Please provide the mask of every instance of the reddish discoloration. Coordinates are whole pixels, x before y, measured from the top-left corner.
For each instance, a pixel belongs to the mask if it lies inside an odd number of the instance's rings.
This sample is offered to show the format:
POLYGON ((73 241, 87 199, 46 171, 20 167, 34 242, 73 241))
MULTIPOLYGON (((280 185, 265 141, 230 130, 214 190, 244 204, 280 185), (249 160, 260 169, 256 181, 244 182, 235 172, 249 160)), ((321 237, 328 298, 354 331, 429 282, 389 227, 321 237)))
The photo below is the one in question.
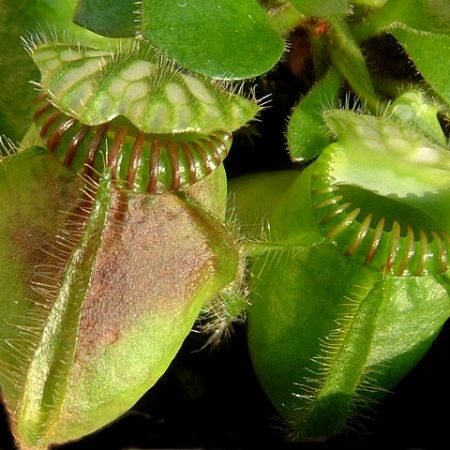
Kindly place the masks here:
POLYGON ((221 131, 204 137, 198 136, 179 141, 169 138, 161 141, 158 135, 146 134, 113 121, 97 126, 88 126, 66 115, 49 102, 45 96, 38 101, 40 107, 35 114, 35 120, 48 149, 56 154, 66 165, 71 166, 74 160, 82 164, 75 169, 89 176, 93 174, 92 167, 101 173, 104 164, 112 169, 113 178, 126 182, 128 188, 138 192, 159 193, 167 190, 180 191, 215 170, 226 157, 231 144, 231 135, 221 131), (148 164, 148 185, 141 185, 142 180, 136 181, 137 170, 148 164), (79 149, 82 149, 84 161, 79 161, 76 155, 79 149), (127 159, 131 149, 130 163, 124 168, 121 163, 127 159), (183 166, 187 160, 187 167, 183 166), (84 155, 87 147, 87 156, 84 155), (149 161, 147 155, 150 151, 149 161))
POLYGON ((185 156, 188 162, 189 180, 190 178, 191 183, 195 183, 197 180, 197 176, 195 163, 193 155, 191 150, 189 146, 185 143, 181 142, 180 144, 183 150, 185 156))
POLYGON ((166 141, 166 146, 168 154, 170 160, 172 176, 172 190, 177 191, 180 189, 180 171, 178 159, 177 149, 174 143, 169 140, 166 141))
POLYGON ((55 132, 47 142, 47 146, 50 151, 54 152, 59 144, 64 134, 66 133, 77 124, 77 121, 72 118, 65 121, 61 122, 55 132))
POLYGON ((128 186, 133 186, 135 180, 136 174, 141 156, 145 143, 145 134, 141 132, 138 134, 133 147, 132 152, 130 167, 128 173, 128 186))
POLYGON ((77 150, 82 143, 91 128, 84 124, 71 140, 69 145, 67 151, 64 163, 67 165, 71 164, 75 154, 77 150))
POLYGON ((90 167, 94 165, 95 156, 101 144, 104 140, 107 132, 110 126, 109 124, 105 124, 100 126, 96 131, 95 135, 90 144, 87 158, 86 163, 90 167))
POLYGON ((63 113, 59 111, 56 111, 49 117, 42 127, 40 132, 40 136, 42 137, 46 136, 51 126, 57 122, 63 115, 63 113))
POLYGON ((118 157, 121 151, 126 137, 128 133, 128 127, 122 127, 116 132, 111 150, 108 155, 108 166, 112 168, 114 177, 117 178, 117 163, 118 157))
POLYGON ((36 120, 40 119, 43 114, 49 110, 52 106, 50 103, 48 103, 38 109, 35 113, 34 116, 34 120, 36 120))
POLYGON ((155 314, 166 311, 169 316, 181 314, 188 307, 193 292, 214 270, 215 258, 210 248, 207 230, 200 233, 198 229, 205 226, 193 209, 175 195, 169 193, 157 196, 139 195, 131 195, 126 204, 125 194, 114 191, 113 196, 113 207, 111 213, 117 219, 110 220, 104 235, 101 247, 97 253, 90 286, 83 308, 79 333, 77 359, 89 358, 104 346, 111 345, 140 318, 144 315, 155 314), (118 216, 122 216, 121 223, 117 223, 118 216), (122 212, 118 214, 120 207, 122 212))
MULTIPOLYGON (((38 193, 42 186, 37 183, 29 182, 29 189, 36 191, 36 197, 28 199, 26 203, 23 197, 15 198, 17 206, 11 205, 11 218, 9 222, 12 228, 8 231, 14 253, 10 255, 12 260, 27 262, 23 265, 24 279, 34 280, 37 266, 47 265, 52 266, 56 264, 54 255, 57 253, 51 246, 55 239, 55 235, 66 220, 66 216, 60 212, 65 210, 68 203, 74 202, 79 194, 80 179, 63 176, 63 171, 58 171, 59 163, 49 156, 42 158, 41 165, 36 167, 36 171, 33 175, 37 181, 44 170, 46 174, 45 194, 38 193), (24 204, 28 204, 33 208, 33 214, 24 218, 24 204)), ((30 288, 29 297, 35 302, 42 303, 48 300, 36 295, 30 288)), ((54 284, 59 280, 55 270, 54 284)), ((12 196, 17 195, 15 191, 12 196)), ((23 175, 28 176, 28 172, 23 175)))
POLYGON ((310 36, 308 30, 302 27, 300 27, 293 32, 290 37, 291 48, 288 57, 288 63, 291 71, 294 76, 300 79, 304 79, 309 73, 313 58, 313 54, 310 36))
POLYGON ((320 20, 322 21, 318 21, 313 29, 313 34, 318 37, 328 32, 328 21, 324 20, 320 20))

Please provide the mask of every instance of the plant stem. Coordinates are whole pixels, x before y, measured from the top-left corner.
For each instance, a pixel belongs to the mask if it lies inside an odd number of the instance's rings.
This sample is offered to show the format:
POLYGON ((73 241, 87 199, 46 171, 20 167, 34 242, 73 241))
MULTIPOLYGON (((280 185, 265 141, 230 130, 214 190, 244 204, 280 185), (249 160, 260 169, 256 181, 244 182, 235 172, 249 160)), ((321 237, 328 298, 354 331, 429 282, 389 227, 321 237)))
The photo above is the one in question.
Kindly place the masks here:
POLYGON ((365 59, 359 46, 355 40, 350 29, 346 23, 342 20, 330 18, 329 22, 331 30, 328 42, 330 57, 334 65, 348 82, 354 91, 366 105, 368 110, 376 114, 380 114, 387 106, 385 102, 376 94, 372 79, 367 67, 365 59))
POLYGON ((354 37, 356 41, 361 42, 367 39, 371 36, 381 32, 398 20, 398 17, 402 17, 401 4, 399 7, 399 2, 388 2, 383 7, 375 12, 367 19, 355 26, 352 31, 354 37))
POLYGON ((280 6, 268 10, 268 15, 270 24, 272 28, 276 31, 282 36, 286 36, 297 26, 305 19, 305 16, 300 13, 293 5, 289 4, 284 4, 280 6))

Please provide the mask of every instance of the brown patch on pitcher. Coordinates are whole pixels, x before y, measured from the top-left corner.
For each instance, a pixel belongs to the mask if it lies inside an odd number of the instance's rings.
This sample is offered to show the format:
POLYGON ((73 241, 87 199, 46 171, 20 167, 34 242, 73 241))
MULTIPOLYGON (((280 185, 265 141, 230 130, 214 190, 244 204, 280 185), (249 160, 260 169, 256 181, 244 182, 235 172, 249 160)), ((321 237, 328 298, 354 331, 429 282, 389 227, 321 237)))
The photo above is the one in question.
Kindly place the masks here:
POLYGON ((172 317, 179 316, 188 308, 195 292, 205 278, 213 274, 215 269, 215 256, 210 246, 210 231, 206 222, 188 203, 171 193, 154 196, 130 194, 113 190, 109 220, 93 267, 90 287, 83 305, 78 341, 77 359, 89 358, 101 348, 113 344, 144 315, 165 313, 172 317))
POLYGON ((41 304, 47 308, 53 300, 49 295, 36 289, 33 283, 40 268, 46 267, 46 283, 56 283, 61 276, 55 265, 55 251, 54 247, 55 233, 64 225, 66 218, 63 212, 68 207, 65 205, 74 203, 79 195, 81 180, 62 167, 51 155, 40 157, 29 181, 28 190, 36 195, 29 197, 28 201, 24 201, 23 196, 13 202, 8 222, 10 225, 5 231, 8 235, 13 251, 10 256, 12 262, 18 265, 22 271, 21 275, 24 280, 29 280, 27 296, 34 304, 41 304), (46 183, 43 190, 41 178, 45 176, 46 183))

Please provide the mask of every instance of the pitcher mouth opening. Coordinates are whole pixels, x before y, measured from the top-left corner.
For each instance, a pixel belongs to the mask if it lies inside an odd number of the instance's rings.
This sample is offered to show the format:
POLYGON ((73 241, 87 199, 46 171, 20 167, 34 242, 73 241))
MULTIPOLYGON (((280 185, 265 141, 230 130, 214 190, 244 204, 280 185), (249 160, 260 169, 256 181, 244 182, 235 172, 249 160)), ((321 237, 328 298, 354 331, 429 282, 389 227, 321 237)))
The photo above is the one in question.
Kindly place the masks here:
POLYGON ((415 204, 420 204, 420 199, 412 199, 414 193, 410 193, 410 198, 406 202, 394 195, 383 195, 363 186, 338 181, 334 169, 334 159, 337 153, 345 150, 338 146, 330 146, 316 162, 311 184, 311 199, 318 227, 325 238, 335 245, 339 251, 359 264, 376 271, 395 276, 419 276, 446 272, 449 268, 450 237, 447 231, 440 226, 436 219, 415 204))
POLYGON ((173 135, 144 133, 136 129, 131 123, 120 117, 98 126, 89 126, 72 117, 66 115, 51 104, 46 96, 39 96, 38 101, 38 108, 35 114, 35 120, 47 149, 56 155, 65 165, 69 166, 76 172, 86 172, 86 168, 101 172, 105 167, 112 168, 113 177, 124 188, 136 192, 153 194, 168 191, 178 191, 184 189, 202 179, 217 169, 227 156, 232 142, 232 134, 219 129, 211 134, 183 133, 173 135))

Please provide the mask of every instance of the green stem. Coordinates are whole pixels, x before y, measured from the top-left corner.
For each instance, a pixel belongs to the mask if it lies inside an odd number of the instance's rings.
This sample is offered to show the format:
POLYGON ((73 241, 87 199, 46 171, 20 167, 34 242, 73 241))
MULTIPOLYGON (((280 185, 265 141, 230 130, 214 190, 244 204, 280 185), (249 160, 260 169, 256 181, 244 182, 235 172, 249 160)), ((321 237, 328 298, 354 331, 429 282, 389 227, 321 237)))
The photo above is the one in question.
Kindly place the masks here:
POLYGON ((358 42, 362 42, 372 36, 385 30, 402 16, 402 3, 388 1, 384 6, 367 19, 354 27, 352 31, 354 37, 358 42))
POLYGON ((305 16, 300 13, 292 4, 285 4, 275 8, 269 9, 268 14, 270 24, 272 28, 276 31, 282 36, 286 36, 304 20, 305 16))
POLYGON ((313 62, 314 73, 317 80, 319 80, 325 76, 330 69, 330 62, 328 53, 328 49, 324 39, 321 37, 315 36, 312 32, 310 35, 311 43, 313 50, 314 59, 313 62))
POLYGON ((354 91, 366 105, 369 111, 378 115, 387 108, 387 104, 376 94, 372 79, 367 67, 365 59, 359 46, 355 40, 350 29, 346 23, 342 20, 330 18, 329 22, 331 30, 330 37, 328 42, 330 57, 334 65, 348 82, 354 91))

